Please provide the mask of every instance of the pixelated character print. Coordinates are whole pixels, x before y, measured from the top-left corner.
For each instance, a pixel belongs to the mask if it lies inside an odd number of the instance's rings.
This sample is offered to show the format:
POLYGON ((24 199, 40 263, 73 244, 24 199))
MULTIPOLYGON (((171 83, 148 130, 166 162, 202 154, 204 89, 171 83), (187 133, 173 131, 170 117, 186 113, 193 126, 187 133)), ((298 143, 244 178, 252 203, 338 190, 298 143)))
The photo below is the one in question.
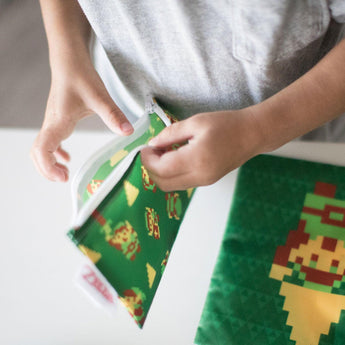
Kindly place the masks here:
POLYGON ((141 248, 139 244, 138 236, 129 222, 125 221, 126 222, 119 222, 114 229, 113 236, 108 239, 108 243, 124 254, 126 258, 132 261, 136 258, 136 253, 140 252, 141 248))
POLYGON ((136 254, 140 252, 141 248, 139 244, 138 236, 131 225, 128 221, 120 222, 113 228, 111 220, 106 220, 101 213, 97 209, 92 213, 92 217, 101 225, 101 230, 104 235, 107 242, 125 255, 128 260, 135 260, 136 254))
POLYGON ((94 194, 98 189, 102 183, 104 181, 102 180, 95 180, 93 179, 87 186, 87 191, 89 195, 90 196, 94 194))
POLYGON ((138 288, 137 287, 133 287, 133 288, 125 290, 123 294, 124 296, 125 297, 120 297, 120 299, 124 304, 127 308, 130 314, 138 324, 142 326, 145 320, 145 313, 142 305, 146 298, 145 294, 138 288))
POLYGON ((170 253, 168 249, 166 252, 166 254, 161 264, 161 273, 162 275, 166 267, 168 261, 169 255, 170 253))
POLYGON ((145 213, 145 217, 146 227, 148 231, 148 235, 151 236, 153 236, 155 239, 159 239, 160 237, 160 233, 159 226, 158 221, 159 223, 159 216, 156 211, 152 208, 146 207, 145 213))
POLYGON ((166 193, 165 197, 167 201, 167 210, 168 216, 170 219, 174 218, 177 220, 179 220, 182 212, 182 203, 178 193, 174 192, 168 192, 170 193, 166 193))
POLYGON ((306 195, 297 230, 291 230, 285 244, 277 248, 269 277, 281 281, 280 295, 285 297, 283 309, 289 312, 286 324, 292 327, 290 339, 295 341, 297 345, 318 345, 322 334, 329 335, 331 323, 339 323, 341 311, 345 309, 345 201, 333 198, 335 197, 336 186, 317 181, 314 192, 306 195))
POLYGON ((157 187, 156 185, 151 178, 150 178, 148 173, 144 166, 141 166, 142 176, 142 181, 143 187, 146 191, 150 191, 149 190, 155 193, 157 189, 157 187))

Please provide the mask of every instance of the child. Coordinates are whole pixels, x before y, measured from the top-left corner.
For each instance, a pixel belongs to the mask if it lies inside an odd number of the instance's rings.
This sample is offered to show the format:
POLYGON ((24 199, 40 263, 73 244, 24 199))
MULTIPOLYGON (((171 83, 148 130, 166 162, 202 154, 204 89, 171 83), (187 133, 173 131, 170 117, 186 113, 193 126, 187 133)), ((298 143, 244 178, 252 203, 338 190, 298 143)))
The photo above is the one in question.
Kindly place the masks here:
POLYGON ((134 101, 142 105, 147 93, 151 93, 168 109, 185 119, 167 128, 151 142, 151 147, 142 151, 142 160, 152 178, 162 190, 167 191, 211 184, 255 155, 270 151, 338 117, 345 112, 345 40, 340 40, 344 32, 345 2, 341 0, 324 1, 294 0, 209 1, 171 0, 163 2, 156 0, 117 1, 105 0, 82 0, 76 1, 42 0, 41 5, 49 46, 52 82, 42 129, 33 145, 31 153, 34 163, 43 176, 56 181, 68 181, 68 169, 57 160, 68 160, 69 156, 61 147, 61 142, 71 134, 77 121, 90 114, 97 113, 111 130, 122 135, 130 135, 134 129, 110 97, 92 64, 89 51, 90 25, 103 46, 124 88, 128 90, 134 101), (184 141, 189 142, 177 150, 163 153, 163 148, 184 141))

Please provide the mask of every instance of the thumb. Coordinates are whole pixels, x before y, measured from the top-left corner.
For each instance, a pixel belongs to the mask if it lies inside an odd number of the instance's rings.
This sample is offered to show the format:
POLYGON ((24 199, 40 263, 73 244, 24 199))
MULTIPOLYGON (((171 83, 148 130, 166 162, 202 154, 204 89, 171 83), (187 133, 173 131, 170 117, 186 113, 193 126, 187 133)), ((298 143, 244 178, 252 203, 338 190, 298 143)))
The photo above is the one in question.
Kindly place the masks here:
POLYGON ((103 121, 110 130, 120 135, 130 135, 134 130, 131 124, 121 110, 117 106, 108 93, 103 85, 103 90, 92 97, 91 96, 90 107, 91 109, 98 114, 103 121))
POLYGON ((161 132, 157 136, 150 140, 149 145, 158 148, 162 148, 172 146, 173 144, 177 144, 185 142, 192 138, 193 134, 192 133, 192 128, 190 128, 188 119, 183 121, 175 123, 166 128, 161 132))

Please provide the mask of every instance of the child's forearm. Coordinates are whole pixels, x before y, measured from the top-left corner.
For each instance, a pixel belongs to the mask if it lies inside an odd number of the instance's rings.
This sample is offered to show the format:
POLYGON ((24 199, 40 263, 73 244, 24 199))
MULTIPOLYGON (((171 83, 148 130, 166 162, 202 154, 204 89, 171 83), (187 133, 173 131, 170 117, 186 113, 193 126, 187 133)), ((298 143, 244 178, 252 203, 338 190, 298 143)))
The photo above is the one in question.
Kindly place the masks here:
POLYGON ((339 116, 341 114, 345 112, 345 40, 343 40, 311 70, 299 79, 275 95, 263 102, 253 107, 255 117, 265 139, 265 146, 263 151, 269 151, 273 150, 295 138, 300 136, 339 116))
POLYGON ((40 0, 42 14, 46 31, 48 42, 50 63, 53 75, 55 70, 60 71, 70 64, 76 61, 85 60, 90 61, 89 47, 89 43, 91 28, 86 18, 79 5, 77 0, 40 0))

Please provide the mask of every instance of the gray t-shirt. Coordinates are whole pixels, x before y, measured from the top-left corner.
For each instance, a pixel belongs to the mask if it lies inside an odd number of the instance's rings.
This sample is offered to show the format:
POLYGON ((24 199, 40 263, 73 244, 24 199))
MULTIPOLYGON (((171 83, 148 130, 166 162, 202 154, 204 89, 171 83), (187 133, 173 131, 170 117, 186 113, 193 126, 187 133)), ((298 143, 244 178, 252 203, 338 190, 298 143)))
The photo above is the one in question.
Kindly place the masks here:
MULTIPOLYGON (((78 0, 115 70, 118 90, 117 98, 120 103, 134 102, 139 108, 144 106, 145 97, 149 94, 155 96, 163 105, 183 118, 201 112, 242 108, 262 101, 276 93, 304 74, 320 60, 344 35, 345 11, 345 0, 165 0, 78 0)), ((323 140, 344 140, 345 119, 339 118, 336 124, 331 124, 308 136, 323 140)))

